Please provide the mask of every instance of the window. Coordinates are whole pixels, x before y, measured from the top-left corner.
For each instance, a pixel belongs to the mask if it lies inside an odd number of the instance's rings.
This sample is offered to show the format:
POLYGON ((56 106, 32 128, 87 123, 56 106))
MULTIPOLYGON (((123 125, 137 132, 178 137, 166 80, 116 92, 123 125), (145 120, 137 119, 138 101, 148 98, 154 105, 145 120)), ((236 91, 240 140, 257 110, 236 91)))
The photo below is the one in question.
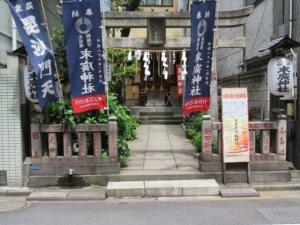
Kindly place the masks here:
POLYGON ((162 7, 167 6, 165 7, 173 6, 173 0, 144 0, 144 6, 158 6, 162 7))

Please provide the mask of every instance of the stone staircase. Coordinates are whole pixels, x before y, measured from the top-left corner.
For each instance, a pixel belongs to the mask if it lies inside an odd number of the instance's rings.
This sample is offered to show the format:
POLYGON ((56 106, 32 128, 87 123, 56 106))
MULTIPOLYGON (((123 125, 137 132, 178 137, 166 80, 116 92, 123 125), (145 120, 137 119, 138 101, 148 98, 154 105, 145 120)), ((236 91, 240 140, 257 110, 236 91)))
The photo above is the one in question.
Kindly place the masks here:
POLYGON ((138 118, 140 120, 141 124, 181 124, 183 120, 182 114, 181 112, 182 108, 180 107, 132 107, 131 110, 132 114, 138 118))

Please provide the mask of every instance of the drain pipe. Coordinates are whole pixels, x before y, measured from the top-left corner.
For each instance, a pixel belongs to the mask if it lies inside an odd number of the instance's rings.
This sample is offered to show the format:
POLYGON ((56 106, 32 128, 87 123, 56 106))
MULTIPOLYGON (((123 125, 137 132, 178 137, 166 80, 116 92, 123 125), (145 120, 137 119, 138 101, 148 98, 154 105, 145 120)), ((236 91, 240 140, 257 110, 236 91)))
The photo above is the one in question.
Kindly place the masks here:
POLYGON ((17 48, 17 31, 15 22, 12 16, 12 51, 16 50, 17 48))
POLYGON ((292 38, 293 32, 293 0, 290 0, 289 3, 289 37, 292 38))

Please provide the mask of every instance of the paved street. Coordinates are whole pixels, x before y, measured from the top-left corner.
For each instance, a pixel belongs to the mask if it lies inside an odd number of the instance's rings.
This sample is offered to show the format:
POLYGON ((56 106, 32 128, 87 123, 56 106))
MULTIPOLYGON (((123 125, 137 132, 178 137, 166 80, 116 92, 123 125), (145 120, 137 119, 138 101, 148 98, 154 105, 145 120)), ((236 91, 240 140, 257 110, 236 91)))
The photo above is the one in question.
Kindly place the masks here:
MULTIPOLYGON (((29 202, 29 205, 23 209, 17 211, 6 213, 0 213, 0 225, 52 225, 56 224, 63 225, 81 225, 85 224, 92 225, 97 224, 114 225, 140 225, 149 224, 153 225, 160 224, 164 225, 169 224, 175 225, 184 224, 189 225, 210 224, 220 225, 224 224, 228 225, 257 224, 300 224, 300 191, 281 191, 277 192, 261 192, 261 197, 249 198, 235 198, 227 199, 219 197, 202 197, 180 198, 137 199, 108 199, 104 201, 74 201, 66 202, 29 202)), ((22 201, 21 197, 11 199, 14 201, 18 200, 22 201)))

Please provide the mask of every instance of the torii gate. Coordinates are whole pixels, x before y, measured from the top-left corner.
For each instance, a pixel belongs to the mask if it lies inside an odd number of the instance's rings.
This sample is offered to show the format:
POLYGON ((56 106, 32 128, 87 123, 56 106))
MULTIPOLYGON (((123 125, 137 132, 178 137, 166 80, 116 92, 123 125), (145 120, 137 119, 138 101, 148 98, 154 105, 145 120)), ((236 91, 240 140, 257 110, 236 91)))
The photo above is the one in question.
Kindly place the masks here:
MULTIPOLYGON (((165 31, 166 28, 190 28, 191 25, 190 20, 190 12, 133 12, 105 12, 105 28, 108 34, 109 29, 132 28, 144 28, 148 30, 147 34, 149 35, 149 21, 154 20, 161 20, 164 27, 160 30, 165 33, 163 42, 158 45, 151 45, 147 37, 140 38, 130 37, 118 38, 120 37, 106 37, 106 48, 113 48, 136 49, 173 49, 186 49, 190 48, 190 37, 165 37, 166 32, 165 31)), ((245 25, 248 16, 252 14, 254 7, 252 4, 251 6, 229 11, 221 11, 217 12, 217 18, 218 18, 216 26, 219 28, 227 28, 240 27, 245 25)), ((222 48, 246 48, 246 39, 244 36, 232 38, 231 39, 220 37, 216 34, 214 46, 215 49, 222 48)), ((217 89, 217 79, 211 81, 211 100, 210 113, 213 120, 218 120, 218 96, 216 91, 217 89)), ((58 5, 57 9, 59 14, 62 15, 61 8, 58 5)))
MULTIPOLYGON (((105 15, 106 20, 105 25, 107 33, 109 29, 120 28, 146 28, 148 31, 148 37, 139 38, 131 37, 120 38, 112 37, 106 37, 106 46, 109 48, 143 49, 184 49, 190 48, 190 37, 166 37, 165 28, 190 28, 191 25, 190 20, 190 12, 106 12, 105 15), (149 41, 149 28, 150 30, 149 21, 152 20, 161 20, 164 27, 162 31, 164 36, 164 42, 159 45, 152 45, 149 41)), ((254 6, 249 6, 240 9, 229 11, 219 11, 217 15, 218 20, 216 26, 219 28, 227 28, 240 27, 245 25, 248 16, 253 12, 254 6)), ((222 48, 246 48, 246 38, 242 36, 229 39, 215 35, 215 44, 214 42, 215 49, 222 48)), ((211 98, 210 113, 213 121, 218 121, 218 104, 217 83, 217 79, 211 80, 211 98)))

